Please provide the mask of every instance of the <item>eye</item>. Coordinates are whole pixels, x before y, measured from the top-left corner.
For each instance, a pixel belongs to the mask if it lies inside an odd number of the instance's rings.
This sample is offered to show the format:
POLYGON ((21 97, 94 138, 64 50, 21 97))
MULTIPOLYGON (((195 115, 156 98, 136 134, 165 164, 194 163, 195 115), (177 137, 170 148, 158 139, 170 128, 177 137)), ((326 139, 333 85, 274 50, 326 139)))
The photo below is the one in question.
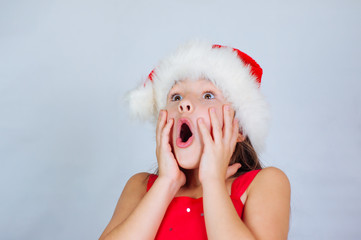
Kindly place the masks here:
POLYGON ((178 94, 173 94, 171 97, 171 101, 178 101, 182 100, 182 96, 178 94))
POLYGON ((213 93, 209 92, 207 92, 203 94, 203 98, 206 99, 214 99, 214 97, 215 97, 213 93))

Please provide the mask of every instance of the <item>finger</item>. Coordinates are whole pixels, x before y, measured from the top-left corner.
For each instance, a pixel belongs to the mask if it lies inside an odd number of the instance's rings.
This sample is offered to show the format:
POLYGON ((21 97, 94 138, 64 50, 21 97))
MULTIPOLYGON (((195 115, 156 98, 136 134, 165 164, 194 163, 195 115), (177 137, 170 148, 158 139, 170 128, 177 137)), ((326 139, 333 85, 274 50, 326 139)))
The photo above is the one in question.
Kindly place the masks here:
POLYGON ((222 133, 220 124, 218 119, 216 115, 215 108, 211 107, 209 111, 211 123, 212 132, 213 136, 215 142, 218 143, 221 141, 222 137, 222 133))
POLYGON ((227 168, 226 176, 226 180, 227 179, 235 174, 242 165, 240 163, 236 163, 234 164, 233 164, 227 168))
POLYGON ((235 144, 237 141, 237 140, 239 133, 239 124, 237 119, 233 119, 233 124, 232 124, 233 126, 231 140, 230 139, 231 144, 235 144))
POLYGON ((227 104, 223 106, 223 119, 224 117, 223 135, 224 139, 228 142, 231 139, 232 135, 233 126, 234 112, 230 105, 227 104))
POLYGON ((209 144, 213 142, 212 138, 204 122, 203 118, 199 118, 198 121, 198 126, 202 136, 203 141, 205 144, 209 144))
POLYGON ((168 120, 162 131, 161 136, 161 144, 164 146, 168 146, 169 144, 169 140, 170 130, 173 124, 173 119, 168 119, 168 120))
POLYGON ((166 118, 166 111, 162 110, 159 113, 159 115, 157 123, 156 134, 156 139, 158 145, 160 142, 161 137, 161 133, 164 127, 166 118))
POLYGON ((159 133, 160 125, 159 127, 162 115, 162 111, 161 109, 158 115, 157 123, 156 128, 156 140, 158 144, 159 140, 158 142, 159 139, 159 133))

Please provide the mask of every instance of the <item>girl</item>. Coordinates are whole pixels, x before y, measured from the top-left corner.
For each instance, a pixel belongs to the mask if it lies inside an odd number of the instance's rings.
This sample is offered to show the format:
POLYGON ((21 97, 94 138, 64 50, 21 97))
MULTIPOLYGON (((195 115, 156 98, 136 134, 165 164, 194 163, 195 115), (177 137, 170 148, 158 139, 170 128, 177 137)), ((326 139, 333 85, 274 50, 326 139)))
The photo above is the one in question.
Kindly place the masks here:
POLYGON ((190 42, 180 48, 172 55, 160 63, 150 74, 147 81, 129 94, 130 108, 137 117, 149 119, 157 115, 156 140, 156 153, 158 164, 157 175, 139 172, 129 179, 120 197, 111 220, 99 239, 262 239, 287 239, 289 224, 290 198, 290 185, 287 177, 281 170, 271 167, 262 169, 257 155, 262 149, 267 129, 268 117, 268 106, 259 90, 262 73, 260 66, 250 57, 237 49, 200 42, 190 42))

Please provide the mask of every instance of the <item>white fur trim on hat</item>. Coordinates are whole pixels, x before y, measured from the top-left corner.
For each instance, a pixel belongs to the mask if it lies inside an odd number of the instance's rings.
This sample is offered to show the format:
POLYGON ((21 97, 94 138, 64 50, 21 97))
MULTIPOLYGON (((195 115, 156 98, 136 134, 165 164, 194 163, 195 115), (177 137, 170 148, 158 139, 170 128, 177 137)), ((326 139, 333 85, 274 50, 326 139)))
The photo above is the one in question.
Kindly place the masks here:
POLYGON ((236 112, 236 118, 238 119, 244 135, 248 136, 257 153, 263 150, 266 136, 268 131, 269 119, 269 106, 260 90, 255 77, 251 72, 251 66, 245 64, 234 49, 228 47, 216 48, 210 43, 197 41, 193 41, 181 46, 171 55, 159 63, 145 83, 129 93, 128 97, 131 113, 137 117, 143 119, 155 120, 160 110, 165 108, 167 100, 167 95, 175 82, 184 79, 196 80, 200 78, 204 78, 208 79, 223 92, 224 97, 232 104, 236 112))

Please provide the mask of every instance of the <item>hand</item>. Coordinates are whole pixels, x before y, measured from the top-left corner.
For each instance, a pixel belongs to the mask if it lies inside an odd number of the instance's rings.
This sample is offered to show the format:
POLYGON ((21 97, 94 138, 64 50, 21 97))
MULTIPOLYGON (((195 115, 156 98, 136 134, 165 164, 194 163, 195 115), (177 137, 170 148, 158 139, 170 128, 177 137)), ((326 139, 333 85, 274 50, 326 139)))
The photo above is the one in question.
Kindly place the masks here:
POLYGON ((180 170, 177 162, 172 151, 169 141, 170 141, 170 132, 172 127, 174 123, 174 119, 170 119, 167 121, 167 110, 160 110, 159 117, 157 122, 156 137, 156 154, 158 163, 159 171, 159 178, 164 178, 176 183, 179 184, 179 188, 185 184, 186 180, 184 173, 180 170))
POLYGON ((200 163, 199 172, 199 178, 201 182, 212 180, 222 181, 235 174, 237 170, 241 167, 241 163, 236 163, 230 166, 229 165, 230 159, 234 151, 236 144, 239 130, 238 121, 234 119, 234 110, 228 105, 223 105, 223 130, 215 112, 215 108, 210 108, 209 113, 211 121, 211 124, 213 139, 202 118, 198 119, 198 124, 204 144, 204 147, 200 163))

